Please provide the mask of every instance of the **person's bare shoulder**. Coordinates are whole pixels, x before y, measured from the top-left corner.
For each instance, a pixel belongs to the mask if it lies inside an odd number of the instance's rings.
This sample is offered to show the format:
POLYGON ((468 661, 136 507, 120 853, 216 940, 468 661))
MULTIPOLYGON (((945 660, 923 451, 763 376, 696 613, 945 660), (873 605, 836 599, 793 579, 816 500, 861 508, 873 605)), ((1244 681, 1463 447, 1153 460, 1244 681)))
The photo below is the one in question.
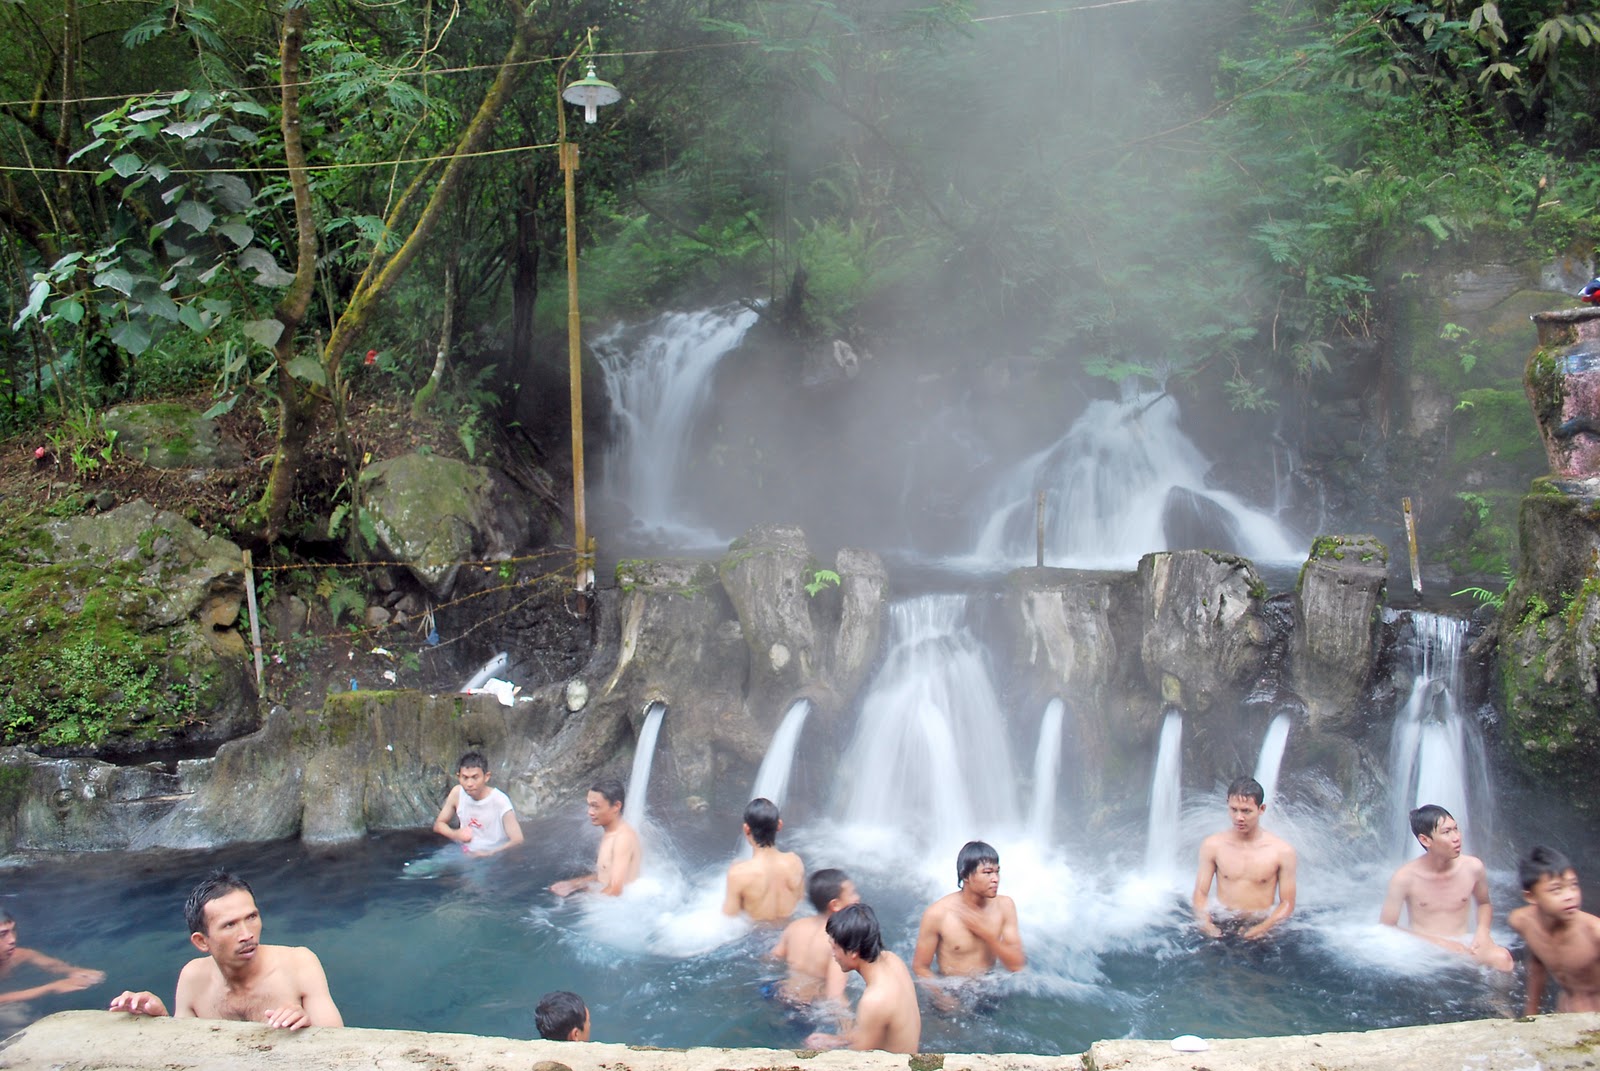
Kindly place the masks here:
POLYGON ((1517 932, 1527 938, 1530 929, 1534 908, 1530 906, 1524 906, 1513 909, 1508 915, 1507 923, 1517 932))

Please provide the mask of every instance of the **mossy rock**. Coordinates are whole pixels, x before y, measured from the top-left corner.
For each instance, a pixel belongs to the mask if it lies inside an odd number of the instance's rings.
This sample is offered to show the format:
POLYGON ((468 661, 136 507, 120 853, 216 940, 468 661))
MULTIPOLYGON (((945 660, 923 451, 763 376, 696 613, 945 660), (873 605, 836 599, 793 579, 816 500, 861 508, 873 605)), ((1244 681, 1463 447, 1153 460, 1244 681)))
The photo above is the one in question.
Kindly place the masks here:
POLYGON ((239 447, 222 436, 216 423, 194 408, 168 403, 116 406, 105 413, 102 419, 105 430, 116 433, 115 448, 120 455, 160 469, 206 468, 228 468, 241 464, 244 459, 239 447))

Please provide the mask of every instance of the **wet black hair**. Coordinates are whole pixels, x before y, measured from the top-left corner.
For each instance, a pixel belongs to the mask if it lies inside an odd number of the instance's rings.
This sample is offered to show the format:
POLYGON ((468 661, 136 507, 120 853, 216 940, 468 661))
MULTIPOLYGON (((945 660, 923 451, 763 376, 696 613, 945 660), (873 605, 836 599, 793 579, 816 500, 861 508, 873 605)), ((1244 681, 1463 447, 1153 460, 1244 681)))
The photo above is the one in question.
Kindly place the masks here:
POLYGON ((752 839, 757 847, 769 847, 774 846, 780 820, 778 807, 766 798, 758 797, 750 801, 744 810, 743 821, 748 828, 752 839))
POLYGON ((626 790, 621 782, 614 778, 606 778, 598 781, 591 785, 589 790, 599 793, 609 803, 625 805, 626 790))
POLYGON ((463 754, 457 764, 457 771, 476 768, 487 774, 490 770, 485 757, 480 751, 472 750, 463 754))
POLYGON ((1427 836, 1431 838, 1440 822, 1447 818, 1453 818, 1450 812, 1441 806, 1434 804, 1425 804, 1409 812, 1410 827, 1414 835, 1418 837, 1427 836))
POLYGON ((999 865, 998 851, 984 841, 970 841, 960 849, 956 864, 959 889, 967 879, 980 866, 986 864, 999 865))
POLYGON ((191 934, 196 933, 204 935, 208 933, 204 909, 206 904, 237 890, 242 890, 253 895, 253 890, 245 880, 225 870, 217 869, 195 886, 185 904, 185 920, 191 934))
POLYGON ((554 991, 544 995, 535 1008, 535 1022, 541 1038, 560 1041, 571 1040, 571 1032, 582 1029, 589 1012, 581 997, 569 991, 554 991))
POLYGON ((1575 869, 1570 859, 1558 850, 1543 846, 1535 846, 1519 861, 1518 875, 1521 886, 1525 892, 1530 891, 1544 877, 1559 877, 1575 869))
POLYGON ((1264 807, 1264 789, 1257 780, 1252 777, 1242 777, 1233 781, 1228 787, 1226 795, 1228 799, 1239 797, 1253 800, 1258 808, 1264 807))
POLYGON ((844 952, 857 955, 866 962, 876 962, 883 948, 879 923, 873 910, 867 904, 857 903, 844 908, 829 917, 825 926, 827 935, 844 952))
POLYGON ((851 880, 844 871, 834 868, 825 868, 813 872, 808 879, 807 888, 808 898, 818 913, 826 913, 830 903, 842 894, 844 884, 851 880))

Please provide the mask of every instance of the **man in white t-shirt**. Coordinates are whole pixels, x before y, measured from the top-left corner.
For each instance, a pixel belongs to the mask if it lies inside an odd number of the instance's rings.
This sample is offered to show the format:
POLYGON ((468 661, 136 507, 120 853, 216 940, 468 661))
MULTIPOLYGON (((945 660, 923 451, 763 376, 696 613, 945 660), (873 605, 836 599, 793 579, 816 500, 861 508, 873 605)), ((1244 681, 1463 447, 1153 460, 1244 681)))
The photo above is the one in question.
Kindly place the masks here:
POLYGON ((492 855, 521 844, 523 836, 511 802, 504 792, 489 786, 490 776, 484 756, 477 751, 470 751, 460 757, 458 765, 458 785, 451 789, 433 826, 435 832, 462 845, 463 851, 476 856, 492 855))

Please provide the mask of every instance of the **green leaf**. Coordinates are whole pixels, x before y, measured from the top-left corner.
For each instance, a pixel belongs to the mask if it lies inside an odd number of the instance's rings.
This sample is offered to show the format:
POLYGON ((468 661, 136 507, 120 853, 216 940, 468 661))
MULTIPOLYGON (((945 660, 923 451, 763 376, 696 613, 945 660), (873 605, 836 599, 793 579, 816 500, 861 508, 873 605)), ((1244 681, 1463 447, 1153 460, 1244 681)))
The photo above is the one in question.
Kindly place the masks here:
POLYGON ((214 419, 229 412, 237 403, 241 395, 236 394, 217 402, 202 415, 203 419, 214 419))
POLYGON ((28 302, 11 327, 13 331, 18 330, 24 322, 38 314, 50 292, 49 280, 41 279, 34 283, 30 291, 28 302))
POLYGON ((153 316, 173 322, 178 322, 180 318, 180 310, 174 301, 166 294, 158 291, 145 298, 142 303, 144 310, 153 316))
POLYGON ((67 158, 67 162, 71 163, 77 160, 84 155, 106 144, 106 139, 102 137, 98 137, 74 152, 67 158))
POLYGON ((148 347, 151 341, 150 331, 139 321, 125 320, 117 323, 110 331, 111 342, 135 356, 142 354, 148 347))
POLYGON ((281 336, 284 324, 275 318, 264 319, 247 321, 241 326, 241 331, 246 337, 267 349, 272 349, 281 336))
POLYGON ((139 171, 143 163, 137 155, 130 153, 124 153, 111 160, 109 164, 111 170, 121 177, 127 178, 139 171))
POLYGON ((210 226, 216 215, 209 208, 197 201, 191 200, 184 200, 179 203, 176 212, 176 217, 188 225, 197 232, 204 233, 210 226))
POLYGON ((163 128, 163 132, 177 136, 181 139, 186 140, 206 130, 220 118, 219 114, 213 113, 198 120, 173 123, 163 128))
POLYGON ((331 511, 327 531, 329 538, 336 538, 343 520, 349 509, 349 503, 340 503, 331 511))
POLYGON ((237 248, 241 249, 250 244, 254 237, 254 230, 243 223, 230 222, 217 225, 217 231, 232 241, 237 248))
POLYGON ((321 363, 314 358, 301 353, 287 363, 286 369, 294 378, 313 383, 319 386, 326 387, 327 383, 325 371, 321 363))
POLYGON ((92 278, 95 285, 108 287, 119 292, 125 296, 131 296, 136 282, 132 274, 121 268, 112 268, 97 274, 92 278))
POLYGON ((270 113, 264 107, 249 100, 236 100, 229 103, 231 110, 237 113, 246 114, 269 119, 270 113))
POLYGON ((202 318, 200 312, 190 305, 184 305, 179 308, 178 317, 179 322, 196 334, 205 334, 208 329, 206 324, 202 318))
POLYGON ((51 315, 73 325, 81 323, 85 314, 85 309, 81 302, 73 298, 62 298, 52 303, 51 315))
POLYGON ((128 117, 131 122, 141 122, 170 114, 171 108, 163 106, 161 107, 149 108, 141 110, 132 114, 128 117))

